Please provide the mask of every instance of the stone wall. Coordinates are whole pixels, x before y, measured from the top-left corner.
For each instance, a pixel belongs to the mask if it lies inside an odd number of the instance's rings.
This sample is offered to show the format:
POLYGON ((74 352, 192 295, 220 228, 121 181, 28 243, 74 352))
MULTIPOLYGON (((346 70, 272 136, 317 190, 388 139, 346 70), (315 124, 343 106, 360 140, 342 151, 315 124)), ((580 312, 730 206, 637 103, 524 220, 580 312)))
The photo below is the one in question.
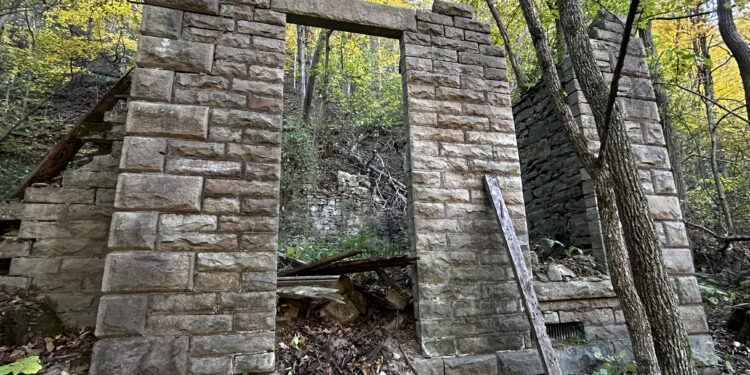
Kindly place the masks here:
POLYGON ((412 245, 419 258, 415 285, 417 329, 424 353, 429 356, 445 356, 487 353, 502 349, 516 349, 529 345, 528 323, 519 303, 518 292, 506 253, 499 246, 498 227, 485 194, 482 180, 485 173, 496 175, 511 213, 519 239, 527 247, 527 234, 518 158, 505 61, 502 49, 490 43, 490 25, 473 19, 474 13, 470 7, 435 1, 432 12, 417 11, 417 32, 405 32, 401 41, 409 133, 412 225, 412 245))
POLYGON ((588 210, 589 206, 595 204, 592 193, 582 175, 582 167, 551 104, 544 84, 540 83, 525 93, 513 106, 520 158, 530 242, 534 245, 541 245, 544 239, 553 239, 565 244, 592 251, 598 258, 600 264, 606 263, 606 258, 601 255, 603 249, 596 210, 588 210))
POLYGON ((337 177, 337 190, 319 190, 309 194, 299 201, 281 202, 280 234, 282 242, 297 238, 328 238, 368 231, 379 233, 388 229, 389 224, 385 219, 382 205, 370 189, 370 184, 367 176, 353 175, 339 171, 337 177))
POLYGON ((99 339, 94 349, 92 374, 118 374, 144 372, 163 374, 269 372, 274 368, 274 326, 283 67, 285 56, 285 15, 269 9, 269 0, 205 1, 152 0, 145 6, 121 161, 109 245, 112 252, 107 256, 96 333, 99 339))
MULTIPOLYGON (((712 342, 710 338, 696 278, 690 249, 663 135, 642 41, 634 37, 630 45, 621 80, 618 103, 624 114, 633 152, 636 157, 644 189, 648 197, 650 209, 663 249, 663 254, 675 291, 679 297, 681 317, 689 333, 698 357, 710 361, 713 356, 712 342)), ((533 150, 548 151, 551 144, 559 144, 563 140, 554 129, 559 127, 557 117, 550 113, 551 105, 543 86, 539 85, 515 106, 519 124, 519 141, 521 149, 531 150, 522 154, 522 164, 530 174, 523 176, 528 199, 526 204, 530 217, 539 218, 546 211, 534 209, 539 205, 534 201, 549 202, 558 200, 554 187, 535 190, 535 186, 548 187, 546 175, 538 171, 553 171, 570 162, 570 145, 563 146, 568 150, 559 154, 551 153, 549 158, 538 157, 533 150), (535 127, 553 124, 550 130, 538 130, 540 137, 532 136, 535 127), (539 118, 542 123, 531 123, 529 118, 539 118)), ((587 336, 599 334, 603 338, 625 337, 620 314, 609 300, 579 300, 581 296, 571 295, 569 300, 562 298, 566 293, 547 293, 554 303, 542 303, 549 323, 561 321, 564 314, 557 307, 577 305, 580 317, 598 320, 606 315, 607 328, 587 329, 587 336), (610 312, 601 312, 603 303, 606 309, 614 308, 614 322, 610 312)), ((623 25, 606 12, 601 12, 589 30, 597 62, 606 80, 610 80, 618 55, 623 25)), ((580 206, 586 207, 585 220, 582 229, 587 227, 594 245, 601 244, 596 201, 589 178, 578 162, 570 165, 572 179, 563 179, 562 188, 575 189, 577 218, 581 217, 580 206), (580 171, 580 179, 576 175, 575 171, 580 171)), ((562 82, 568 94, 567 99, 575 117, 589 141, 592 150, 598 150, 598 139, 592 112, 575 78, 570 59, 566 56, 560 68, 562 82)), ((548 216, 565 218, 566 212, 563 205, 552 205, 547 212, 548 216)), ((533 224, 535 236, 554 227, 542 217, 539 225, 533 224)), ((551 284, 536 283, 543 290, 553 288, 551 284)), ((578 219, 566 218, 566 227, 578 219)), ((603 250, 599 259, 607 258, 603 250)))
MULTIPOLYGON (((12 203, 16 208, 14 217, 20 224, 18 231, 10 230, 0 240, 0 258, 11 258, 8 276, 0 276, 0 285, 3 289, 32 294, 36 298, 49 302, 63 322, 69 327, 94 327, 98 308, 105 257, 108 251, 107 245, 119 160, 124 119, 124 114, 109 114, 105 120, 112 128, 99 130, 100 134, 90 133, 85 135, 84 140, 98 143, 105 151, 78 168, 72 168, 63 173, 58 183, 33 185, 25 190, 23 202, 12 203)), ((7 216, 4 220, 14 219, 7 216)))

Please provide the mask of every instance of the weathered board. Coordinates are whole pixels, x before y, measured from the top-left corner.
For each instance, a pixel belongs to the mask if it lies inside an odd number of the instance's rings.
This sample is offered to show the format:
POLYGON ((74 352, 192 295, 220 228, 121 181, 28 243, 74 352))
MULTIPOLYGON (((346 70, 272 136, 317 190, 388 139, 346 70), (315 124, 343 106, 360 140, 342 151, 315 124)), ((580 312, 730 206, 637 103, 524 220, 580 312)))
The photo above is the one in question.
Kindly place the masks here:
POLYGON ((521 297, 530 320, 544 369, 546 374, 553 375, 562 375, 562 371, 556 356, 555 351, 547 334, 544 319, 533 286, 532 278, 527 266, 511 219, 495 176, 485 175, 485 186, 502 233, 501 237, 512 262, 515 276, 521 292, 521 297))

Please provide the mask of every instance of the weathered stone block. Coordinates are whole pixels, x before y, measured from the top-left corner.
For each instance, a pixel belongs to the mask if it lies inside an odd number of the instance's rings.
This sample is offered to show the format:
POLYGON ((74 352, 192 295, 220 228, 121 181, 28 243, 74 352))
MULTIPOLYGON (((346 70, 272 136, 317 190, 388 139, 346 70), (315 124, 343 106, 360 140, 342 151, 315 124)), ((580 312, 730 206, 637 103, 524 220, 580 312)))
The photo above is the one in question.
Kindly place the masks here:
POLYGON ((190 232, 161 232, 159 238, 159 249, 173 251, 185 250, 200 251, 232 251, 237 249, 237 235, 228 233, 212 233, 190 232))
POLYGON ((59 272, 62 260, 61 258, 15 258, 12 259, 9 271, 9 275, 14 276, 19 275, 23 275, 27 276, 32 275, 47 275, 56 274, 59 272))
POLYGON ((271 313, 275 310, 275 292, 244 292, 238 293, 229 292, 220 294, 220 304, 222 308, 233 308, 238 310, 251 311, 263 311, 271 313))
POLYGON ((155 316, 150 316, 147 321, 148 333, 154 335, 195 335, 216 334, 231 331, 232 323, 232 315, 157 315, 155 316))
POLYGON ((276 271, 276 260, 275 254, 235 252, 230 253, 198 253, 196 263, 196 269, 203 271, 276 271))
POLYGON ((89 204, 93 204, 96 191, 93 189, 80 189, 53 187, 29 187, 25 189, 24 202, 29 203, 55 203, 64 204, 68 203, 89 204))
POLYGON ((238 198, 232 198, 226 197, 224 198, 207 198, 203 200, 203 212, 210 213, 240 213, 240 202, 238 198))
POLYGON ((154 175, 123 173, 118 180, 117 192, 115 202, 115 208, 142 209, 156 209, 180 211, 187 212, 200 210, 203 181, 202 177, 184 176, 154 175))
POLYGON ((100 340, 94 345, 93 357, 90 370, 92 374, 109 375, 129 375, 135 373, 169 375, 187 375, 187 365, 189 341, 189 337, 132 337, 130 338, 115 338, 100 340))
POLYGON ((218 158, 223 157, 225 148, 224 143, 211 143, 198 141, 168 140, 168 148, 167 155, 172 156, 180 156, 198 158, 218 158))
POLYGON ((0 237, 0 258, 13 258, 27 256, 30 254, 31 246, 31 242, 8 237, 4 238, 0 237))
POLYGON ((102 283, 102 290, 106 292, 168 291, 188 291, 192 280, 191 276, 193 259, 192 254, 186 253, 129 252, 124 253, 112 253, 107 256, 104 277, 102 283))
POLYGON ((131 134, 135 134, 155 136, 168 136, 182 138, 189 138, 206 139, 208 132, 208 121, 209 111, 207 107, 158 103, 139 102, 135 101, 129 104, 129 108, 126 126, 126 131, 131 134))
POLYGON ((648 200, 650 213, 655 220, 682 220, 682 214, 678 198, 677 197, 663 196, 647 196, 648 200))
POLYGON ((275 363, 275 352, 269 352, 267 353, 241 355, 235 356, 234 365, 234 373, 241 373, 248 372, 251 373, 261 373, 273 371, 275 363))
POLYGON ((139 67, 150 68, 158 68, 184 72, 210 73, 214 56, 214 47, 212 44, 184 41, 154 37, 144 35, 140 38, 136 60, 139 67))
POLYGON ((209 176, 239 176, 242 171, 242 163, 229 161, 206 160, 182 158, 171 158, 166 162, 165 171, 172 174, 198 175, 209 176))
POLYGON ((18 238, 25 239, 44 239, 67 238, 106 238, 109 228, 109 223, 101 221, 93 221, 86 220, 82 221, 56 222, 40 222, 22 221, 18 234, 18 238))
POLYGON ((197 375, 223 375, 230 372, 232 361, 232 356, 224 356, 222 357, 191 358, 190 363, 190 373, 197 375))
POLYGON ((217 336, 202 336, 193 338, 190 350, 192 355, 218 355, 230 353, 255 353, 269 351, 273 351, 275 338, 272 331, 265 332, 239 333, 217 336))
POLYGON ((120 160, 120 168, 124 171, 160 172, 164 165, 164 155, 167 150, 167 143, 164 139, 137 137, 125 137, 122 148, 122 157, 120 160))
POLYGON ((134 72, 131 85, 131 99, 138 99, 169 102, 171 99, 174 76, 174 71, 153 69, 138 68, 134 72))
POLYGON ((214 179, 207 179, 204 188, 205 192, 210 195, 240 195, 261 198, 276 198, 278 195, 278 185, 274 182, 251 180, 236 180, 214 179))
POLYGON ((238 291, 240 288, 239 277, 240 279, 240 274, 236 272, 199 272, 195 277, 195 290, 199 292, 219 292, 238 291))
POLYGON ((468 5, 451 2, 440 0, 434 1, 432 11, 435 13, 450 16, 456 16, 463 17, 472 18, 474 14, 474 11, 472 7, 468 5))
POLYGON ((213 311, 217 305, 217 298, 216 294, 208 293, 194 294, 175 294, 153 295, 149 295, 150 310, 158 312, 180 312, 203 311, 213 311))
POLYGON ((122 335, 138 335, 143 333, 145 329, 147 302, 147 295, 107 295, 101 297, 99 304, 99 310, 96 327, 96 336, 100 338, 104 337, 122 335))
POLYGON ((111 249, 153 249, 155 244, 157 229, 158 214, 155 212, 120 212, 113 214, 108 244, 111 249))
POLYGON ((149 5, 144 5, 141 26, 141 34, 149 36, 171 38, 178 38, 182 27, 183 12, 179 10, 149 5))
POLYGON ((201 215, 179 214, 163 214, 160 218, 160 227, 162 231, 176 231, 181 232, 204 231, 213 231, 217 229, 217 217, 212 215, 201 215))

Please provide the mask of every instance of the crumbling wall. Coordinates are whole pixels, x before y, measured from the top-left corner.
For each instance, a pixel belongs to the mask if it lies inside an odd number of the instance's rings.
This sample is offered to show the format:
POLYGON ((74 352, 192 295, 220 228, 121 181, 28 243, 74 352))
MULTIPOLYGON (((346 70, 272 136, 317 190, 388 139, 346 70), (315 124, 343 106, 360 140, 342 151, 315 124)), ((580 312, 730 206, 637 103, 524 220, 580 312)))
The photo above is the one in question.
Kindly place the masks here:
POLYGON ((377 233, 388 226, 382 211, 382 206, 377 198, 371 191, 368 176, 354 175, 339 171, 336 190, 321 190, 312 192, 299 201, 287 202, 281 202, 280 236, 284 240, 296 238, 327 238, 350 234, 355 234, 367 230, 377 233))
POLYGON ((521 165, 524 194, 530 241, 534 245, 540 245, 547 238, 559 241, 566 245, 586 249, 601 249, 600 235, 596 231, 592 234, 590 222, 596 222, 598 217, 587 214, 587 197, 581 172, 582 167, 571 145, 567 140, 564 130, 551 103, 545 85, 541 83, 526 92, 513 106, 521 165))
POLYGON ((47 301, 65 324, 72 327, 91 327, 95 325, 105 258, 108 251, 107 245, 119 160, 124 119, 124 114, 108 114, 103 129, 83 130, 85 141, 98 143, 106 151, 77 168, 72 167, 65 171, 57 182, 48 184, 36 184, 26 189, 22 202, 10 203, 16 207, 16 219, 20 221, 18 231, 7 231, 0 241, 0 258, 11 258, 8 276, 0 276, 0 283, 4 289, 30 294, 35 297, 47 301))

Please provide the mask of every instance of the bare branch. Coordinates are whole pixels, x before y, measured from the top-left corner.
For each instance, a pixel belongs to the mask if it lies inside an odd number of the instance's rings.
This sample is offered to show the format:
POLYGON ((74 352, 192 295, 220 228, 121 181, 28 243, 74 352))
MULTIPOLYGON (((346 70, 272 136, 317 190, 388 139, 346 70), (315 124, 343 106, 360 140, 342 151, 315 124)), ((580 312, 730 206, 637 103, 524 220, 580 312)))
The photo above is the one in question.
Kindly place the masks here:
POLYGON ((750 235, 721 235, 709 229, 704 226, 698 224, 692 223, 686 221, 685 224, 690 227, 701 230, 705 232, 713 237, 717 239, 728 243, 731 242, 743 242, 750 241, 750 235))

